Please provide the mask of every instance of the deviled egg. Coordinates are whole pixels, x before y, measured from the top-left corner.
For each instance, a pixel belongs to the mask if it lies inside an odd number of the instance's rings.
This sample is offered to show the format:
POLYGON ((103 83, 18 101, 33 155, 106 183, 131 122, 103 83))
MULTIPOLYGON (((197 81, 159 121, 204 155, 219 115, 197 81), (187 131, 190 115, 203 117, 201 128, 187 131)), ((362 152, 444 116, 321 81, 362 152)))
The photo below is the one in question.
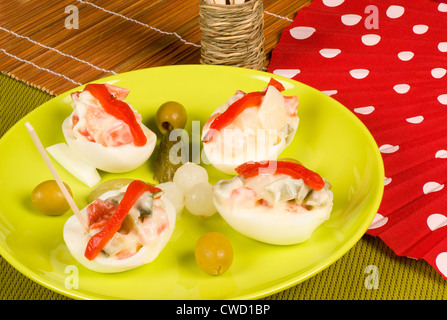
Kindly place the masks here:
POLYGON ((65 119, 62 125, 63 132, 66 142, 73 153, 86 163, 100 170, 116 173, 130 171, 140 166, 151 156, 156 144, 156 135, 142 123, 141 115, 133 109, 131 105, 124 101, 130 90, 107 84, 87 84, 82 92, 75 92, 71 94, 73 111, 70 116, 65 119))
POLYGON ((316 173, 296 162, 284 161, 267 161, 263 162, 247 162, 236 168, 237 176, 230 180, 221 180, 214 185, 214 204, 223 219, 233 228, 244 235, 262 242, 279 245, 289 245, 299 243, 309 239, 314 230, 330 217, 333 203, 333 195, 330 184, 316 173))
POLYGON ((89 269, 94 271, 106 273, 119 272, 135 268, 153 261, 164 248, 169 241, 174 230, 176 219, 176 211, 174 206, 164 194, 162 190, 158 188, 139 180, 135 180, 119 189, 107 191, 80 211, 87 223, 90 230, 86 231, 75 215, 69 218, 65 224, 63 231, 64 240, 70 252, 76 260, 89 269))
POLYGON ((285 89, 280 82, 272 78, 264 90, 246 93, 239 90, 222 105, 217 108, 209 118, 205 124, 202 132, 203 150, 209 162, 220 171, 231 174, 235 174, 234 168, 247 161, 274 160, 290 144, 297 130, 299 119, 297 115, 298 97, 294 96, 284 96, 281 92, 285 89))

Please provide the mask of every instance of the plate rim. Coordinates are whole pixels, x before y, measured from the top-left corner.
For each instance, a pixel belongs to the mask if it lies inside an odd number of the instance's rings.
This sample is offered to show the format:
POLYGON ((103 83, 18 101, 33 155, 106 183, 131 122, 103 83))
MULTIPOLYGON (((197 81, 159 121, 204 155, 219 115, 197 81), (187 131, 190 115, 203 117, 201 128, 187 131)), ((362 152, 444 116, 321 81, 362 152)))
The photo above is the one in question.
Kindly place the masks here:
MULTIPOLYGON (((323 95, 326 99, 330 99, 345 115, 349 117, 361 127, 364 134, 374 148, 373 149, 376 158, 380 160, 375 164, 380 175, 379 180, 385 178, 385 170, 383 160, 376 141, 372 134, 363 122, 352 112, 340 102, 313 87, 299 81, 265 71, 242 68, 230 66, 215 65, 189 64, 187 65, 174 65, 151 67, 133 70, 93 80, 64 92, 53 97, 49 100, 41 104, 18 120, 13 126, 6 131, 0 139, 0 149, 3 142, 15 131, 18 126, 22 125, 34 114, 47 104, 51 104, 56 99, 62 99, 71 92, 79 90, 88 83, 97 83, 114 80, 121 80, 123 76, 127 77, 131 73, 140 73, 149 72, 155 69, 159 70, 164 69, 203 69, 230 70, 230 72, 244 72, 248 74, 256 74, 266 77, 271 77, 288 82, 294 82, 313 92, 312 94, 323 95)), ((275 285, 264 288, 253 292, 249 294, 240 295, 234 298, 226 298, 230 300, 235 299, 246 300, 259 299, 279 292, 305 281, 319 273, 337 261, 351 249, 365 234, 375 215, 382 201, 384 190, 384 184, 379 183, 377 191, 378 195, 372 206, 374 208, 366 219, 362 222, 362 228, 358 228, 355 233, 327 258, 322 261, 320 261, 302 276, 294 276, 275 285)), ((82 294, 76 294, 77 290, 70 290, 51 284, 49 280, 39 275, 24 264, 4 247, 0 244, 0 254, 6 262, 7 262, 23 275, 46 288, 69 298, 75 299, 96 300, 102 300, 107 299, 100 295, 93 295, 84 291, 82 294)), ((121 299, 127 299, 122 296, 121 299)))

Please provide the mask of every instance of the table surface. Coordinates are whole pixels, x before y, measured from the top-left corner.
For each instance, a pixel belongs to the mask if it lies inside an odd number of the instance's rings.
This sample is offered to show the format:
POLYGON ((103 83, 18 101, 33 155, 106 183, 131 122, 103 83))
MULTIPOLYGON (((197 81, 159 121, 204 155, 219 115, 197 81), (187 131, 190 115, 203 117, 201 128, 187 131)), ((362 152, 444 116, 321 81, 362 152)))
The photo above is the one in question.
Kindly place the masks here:
MULTIPOLYGON (((59 94, 79 85, 106 76, 143 68, 179 64, 199 64, 201 53, 201 39, 199 9, 199 0, 186 1, 180 0, 133 0, 129 6, 120 0, 98 0, 94 2, 79 0, 63 0, 55 2, 50 0, 38 0, 25 1, 0 1, 0 71, 53 94, 59 94), (172 15, 181 7, 181 15, 172 15), (72 24, 75 18, 75 13, 77 18, 77 26, 72 24)), ((308 5, 312 0, 263 0, 264 18, 264 45, 266 56, 264 68, 268 66, 271 51, 280 39, 281 31, 292 22, 299 9, 308 5)))
MULTIPOLYGON (((383 300, 396 299, 447 299, 447 283, 435 270, 424 261, 411 259, 404 257, 399 257, 378 238, 368 235, 364 235, 353 248, 346 253, 341 259, 313 277, 288 289, 264 298, 268 300, 342 299, 346 300, 357 299, 383 300), (371 265, 375 267, 378 275, 375 288, 368 285, 371 265)), ((0 74, 0 137, 21 118, 35 108, 54 97, 46 87, 37 88, 38 84, 27 79, 25 74, 11 72, 25 69, 7 62, 10 57, 0 52, 0 71, 4 74, 0 74)), ((19 272, 0 256, 0 300, 20 299, 39 300, 44 299, 53 300, 70 299, 36 283, 19 272)), ((266 26, 266 36, 270 37, 266 44, 267 52, 270 53, 280 36, 281 29, 290 22, 284 19, 280 19, 275 21, 270 21, 266 26)), ((265 1, 270 8, 292 19, 296 13, 297 7, 284 6, 280 8, 272 1, 265 1)), ((178 62, 168 61, 164 64, 178 64, 178 62)), ((0 33, 0 45, 2 38, 0 33)))

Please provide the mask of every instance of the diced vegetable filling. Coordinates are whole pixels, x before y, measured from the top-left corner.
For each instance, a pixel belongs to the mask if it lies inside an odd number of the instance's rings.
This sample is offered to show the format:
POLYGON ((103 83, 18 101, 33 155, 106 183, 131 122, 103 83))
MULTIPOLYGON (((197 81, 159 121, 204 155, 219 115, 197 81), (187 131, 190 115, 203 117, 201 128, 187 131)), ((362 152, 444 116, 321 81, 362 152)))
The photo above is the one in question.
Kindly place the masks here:
POLYGON ((281 92, 284 88, 281 83, 272 78, 264 91, 257 91, 246 93, 242 91, 238 90, 235 95, 227 102, 228 106, 221 112, 217 112, 209 118, 205 126, 208 130, 203 139, 204 144, 212 141, 217 133, 221 131, 225 128, 250 128, 254 130, 258 128, 279 130, 286 125, 286 117, 296 117, 297 113, 298 99, 296 96, 288 97, 282 96, 281 92), (249 122, 242 125, 236 123, 237 119, 248 120, 249 122), (256 108, 255 112, 247 113, 246 111, 252 108, 256 108), (258 119, 259 124, 251 123, 252 119, 258 119))
POLYGON ((114 86, 103 84, 90 84, 81 92, 76 92, 71 95, 73 103, 74 112, 72 118, 72 127, 74 135, 79 138, 84 138, 91 142, 95 142, 107 147, 114 147, 129 144, 134 144, 137 146, 141 146, 145 144, 147 139, 141 127, 141 116, 130 107, 124 100, 128 93, 128 90, 114 86))
POLYGON ((302 179, 294 179, 286 175, 280 174, 274 175, 261 175, 249 178, 237 177, 229 183, 228 188, 234 188, 231 193, 230 202, 234 208, 240 208, 249 209, 257 207, 269 211, 269 209, 276 208, 278 212, 298 213, 303 212, 324 206, 330 200, 326 189, 330 187, 328 183, 323 189, 317 191, 306 185, 302 179))
POLYGON ((87 209, 88 221, 89 226, 91 230, 95 229, 102 228, 112 216, 116 209, 116 205, 109 201, 105 201, 98 198, 93 203, 89 205, 87 209))
POLYGON ((86 249, 86 257, 91 260, 101 253, 111 258, 124 259, 136 254, 141 247, 155 243, 165 231, 169 230, 169 223, 167 215, 160 200, 161 190, 143 182, 136 180, 131 183, 125 192, 121 192, 104 200, 99 198, 92 202, 87 208, 87 215, 90 231, 92 235, 86 249))

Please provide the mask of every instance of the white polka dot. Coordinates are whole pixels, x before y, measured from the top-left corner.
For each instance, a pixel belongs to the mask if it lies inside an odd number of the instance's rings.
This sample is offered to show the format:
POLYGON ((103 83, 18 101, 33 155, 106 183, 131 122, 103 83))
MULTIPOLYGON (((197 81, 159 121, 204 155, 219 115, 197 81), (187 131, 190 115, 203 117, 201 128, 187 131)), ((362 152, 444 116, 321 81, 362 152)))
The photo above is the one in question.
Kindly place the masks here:
POLYGON ((344 25, 349 26, 353 26, 357 24, 361 21, 362 17, 360 15, 352 14, 346 14, 342 16, 341 15, 341 20, 344 25))
POLYGON ((447 72, 447 70, 443 68, 435 68, 431 70, 431 74, 434 78, 439 79, 445 76, 447 72))
POLYGON ((428 182, 424 184, 423 189, 424 194, 426 194, 439 191, 443 189, 444 185, 436 182, 428 182))
POLYGON ((300 71, 299 69, 277 69, 273 71, 274 74, 282 76, 289 78, 292 78, 301 72, 300 71))
POLYGON ((447 150, 438 150, 435 155, 435 158, 446 159, 447 157, 447 150))
POLYGON ((405 10, 404 7, 396 5, 392 5, 387 9, 386 14, 389 18, 395 19, 401 17, 403 14, 405 10))
POLYGON ((334 95, 338 93, 338 90, 324 90, 326 91, 323 91, 321 92, 327 95, 330 96, 334 95))
POLYGON ((292 37, 298 40, 301 40, 309 38, 316 30, 315 28, 309 27, 303 27, 299 26, 301 27, 295 27, 289 30, 292 37))
POLYGON ((429 28, 427 25, 417 25, 413 26, 413 32, 416 34, 423 34, 427 32, 429 28))
POLYGON ((440 3, 438 7, 438 11, 443 12, 447 12, 447 3, 440 3))
POLYGON ((400 146, 396 145, 385 144, 378 148, 381 153, 387 153, 385 154, 393 153, 399 150, 399 147, 400 146))
POLYGON ((387 186, 388 185, 392 182, 392 178, 385 177, 384 180, 384 186, 387 186))
POLYGON ((322 49, 318 52, 324 57, 327 58, 332 58, 336 56, 341 53, 341 50, 339 49, 334 49, 324 48, 326 49, 322 49))
POLYGON ((365 69, 352 69, 354 70, 350 70, 349 72, 352 77, 356 79, 363 79, 368 76, 369 72, 369 70, 365 69))
POLYGON ((365 115, 370 114, 375 110, 374 106, 365 106, 367 107, 363 107, 355 108, 354 111, 356 113, 365 115))
POLYGON ((447 42, 440 42, 438 45, 438 50, 442 52, 447 52, 447 42))
POLYGON ((424 119, 424 117, 422 116, 414 116, 416 117, 407 118, 406 121, 413 124, 417 124, 421 123, 424 119))
POLYGON ((361 39, 364 44, 368 46, 373 46, 377 44, 380 40, 382 38, 378 35, 374 34, 365 34, 367 35, 363 35, 361 39))
POLYGON ((447 94, 441 94, 443 95, 439 95, 437 98, 437 99, 441 104, 446 105, 447 105, 447 94))
POLYGON ((323 2, 326 6, 331 7, 335 7, 340 5, 345 1, 343 0, 323 0, 323 2))
POLYGON ((437 214, 431 214, 427 219, 427 224, 428 226, 432 231, 447 225, 447 217, 444 215, 436 213, 437 214))
POLYGON ((443 252, 439 254, 438 254, 435 261, 436 265, 436 266, 441 273, 446 277, 447 277, 447 252, 443 252))
POLYGON ((398 58, 403 61, 408 61, 410 60, 414 57, 414 53, 410 51, 403 51, 398 53, 398 58))
POLYGON ((373 220, 370 225, 368 229, 376 229, 381 227, 385 225, 388 221, 388 217, 385 217, 379 213, 376 213, 376 214, 373 219, 373 220))
POLYGON ((407 93, 409 91, 410 87, 408 84, 397 84, 399 85, 395 85, 393 88, 397 93, 402 94, 407 93))

